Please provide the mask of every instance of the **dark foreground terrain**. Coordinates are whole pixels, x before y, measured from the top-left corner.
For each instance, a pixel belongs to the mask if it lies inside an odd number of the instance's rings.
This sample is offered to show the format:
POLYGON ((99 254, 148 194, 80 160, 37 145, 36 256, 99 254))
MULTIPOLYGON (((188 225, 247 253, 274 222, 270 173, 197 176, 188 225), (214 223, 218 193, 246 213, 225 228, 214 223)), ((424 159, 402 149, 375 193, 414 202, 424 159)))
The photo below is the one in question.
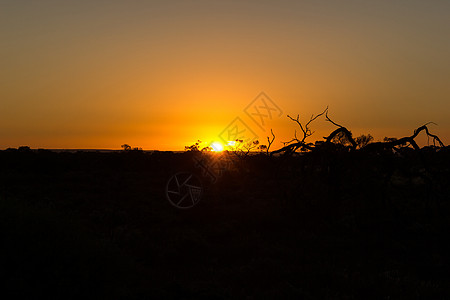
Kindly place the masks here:
POLYGON ((18 298, 73 299, 93 298, 106 299, 275 299, 448 299, 450 295, 450 148, 438 150, 427 148, 419 151, 405 151, 401 154, 385 153, 342 152, 322 153, 318 151, 299 157, 268 157, 260 154, 237 159, 235 166, 212 183, 204 177, 205 190, 201 202, 190 210, 178 210, 168 203, 164 191, 167 180, 177 171, 188 170, 199 173, 192 158, 199 153, 179 153, 127 151, 112 153, 55 153, 47 151, 12 150, 0 151, 0 232, 1 236, 0 277, 2 299, 18 298))

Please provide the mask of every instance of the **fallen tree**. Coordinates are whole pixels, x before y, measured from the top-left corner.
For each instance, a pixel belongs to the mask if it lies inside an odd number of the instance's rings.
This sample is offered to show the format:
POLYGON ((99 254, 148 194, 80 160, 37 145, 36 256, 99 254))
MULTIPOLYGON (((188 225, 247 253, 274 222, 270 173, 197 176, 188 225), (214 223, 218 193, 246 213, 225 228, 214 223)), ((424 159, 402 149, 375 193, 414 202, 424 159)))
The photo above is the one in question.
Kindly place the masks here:
POLYGON ((323 112, 317 115, 312 115, 308 122, 301 124, 298 114, 295 119, 288 115, 288 117, 298 125, 303 135, 300 139, 297 135, 297 131, 295 129, 294 138, 287 142, 283 142, 284 146, 277 150, 272 151, 270 155, 280 154, 283 155, 292 155, 296 153, 312 151, 318 147, 337 145, 332 141, 336 140, 341 141, 346 140, 350 145, 342 147, 348 151, 366 151, 373 152, 391 149, 393 150, 400 146, 412 147, 415 151, 421 149, 415 140, 419 134, 424 131, 428 138, 432 139, 434 147, 440 148, 446 147, 437 135, 430 133, 428 125, 435 123, 430 122, 423 125, 414 130, 413 135, 400 138, 386 138, 381 142, 371 142, 371 135, 358 137, 355 141, 350 130, 330 119, 328 115, 328 106, 323 112), (310 128, 311 123, 325 114, 325 120, 338 127, 326 137, 324 137, 325 141, 317 141, 313 143, 305 141, 314 133, 310 128))

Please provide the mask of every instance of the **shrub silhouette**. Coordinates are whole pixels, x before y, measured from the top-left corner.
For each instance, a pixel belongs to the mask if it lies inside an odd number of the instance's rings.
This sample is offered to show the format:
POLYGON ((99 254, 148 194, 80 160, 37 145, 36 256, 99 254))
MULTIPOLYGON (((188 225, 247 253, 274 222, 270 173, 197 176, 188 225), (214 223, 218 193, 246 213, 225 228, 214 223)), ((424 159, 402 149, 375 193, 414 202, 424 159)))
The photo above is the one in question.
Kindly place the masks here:
POLYGON ((131 150, 131 146, 127 144, 123 144, 122 146, 121 144, 121 149, 122 147, 124 151, 130 151, 131 150))

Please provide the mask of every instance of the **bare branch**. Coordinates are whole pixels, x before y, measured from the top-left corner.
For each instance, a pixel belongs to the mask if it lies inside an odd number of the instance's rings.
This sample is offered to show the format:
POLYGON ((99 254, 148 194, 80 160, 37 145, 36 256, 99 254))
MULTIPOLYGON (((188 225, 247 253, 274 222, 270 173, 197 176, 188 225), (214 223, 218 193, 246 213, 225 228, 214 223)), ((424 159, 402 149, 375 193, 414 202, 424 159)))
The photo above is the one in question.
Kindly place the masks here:
POLYGON ((297 135, 297 130, 294 131, 294 138, 289 141, 283 143, 284 147, 278 150, 272 152, 271 155, 283 152, 286 154, 291 154, 298 150, 298 149, 303 150, 312 150, 313 148, 312 144, 306 144, 305 140, 309 137, 314 133, 310 128, 309 125, 318 118, 328 112, 328 105, 324 111, 316 115, 312 115, 309 120, 309 121, 304 124, 300 123, 300 119, 298 114, 296 118, 294 118, 289 115, 286 116, 296 123, 299 127, 304 136, 300 139, 297 135))
POLYGON ((436 125, 436 124, 432 122, 429 122, 424 125, 420 127, 415 130, 413 136, 410 137, 414 139, 421 131, 425 130, 426 133, 428 137, 432 137, 433 139, 433 143, 435 146, 436 141, 438 142, 440 147, 445 147, 443 143, 439 138, 439 137, 435 135, 430 133, 428 129, 427 125, 432 124, 436 125))
POLYGON ((330 122, 334 125, 341 128, 344 126, 338 124, 331 120, 328 116, 328 110, 326 113, 326 121, 330 122))
POLYGON ((420 148, 414 139, 416 138, 421 131, 425 131, 428 137, 432 137, 434 143, 437 141, 440 147, 445 147, 445 146, 438 136, 430 133, 427 126, 434 123, 430 122, 414 130, 413 135, 408 137, 404 137, 399 139, 390 139, 386 142, 381 142, 373 143, 369 144, 362 149, 368 150, 385 149, 392 149, 397 146, 404 145, 409 143, 415 150, 420 150, 420 148))
POLYGON ((299 149, 304 150, 313 150, 314 148, 315 147, 311 144, 310 143, 306 144, 302 142, 298 142, 296 143, 290 144, 285 146, 280 149, 272 151, 270 154, 271 155, 277 154, 282 152, 286 155, 294 153, 295 151, 299 149))
POLYGON ((310 119, 306 125, 306 128, 312 121, 316 120, 316 119, 324 114, 327 114, 328 112, 328 105, 325 110, 321 113, 315 116, 313 114, 310 119))
POLYGON ((269 154, 269 150, 275 139, 275 136, 272 129, 271 130, 272 137, 271 141, 268 136, 267 138, 268 144, 266 151, 267 154, 269 154))
POLYGON ((306 139, 314 133, 309 127, 309 125, 319 117, 325 114, 328 110, 328 105, 325 110, 319 114, 315 116, 313 115, 311 116, 308 122, 303 125, 302 124, 299 119, 299 114, 295 119, 288 115, 286 116, 290 119, 298 124, 303 134, 303 136, 301 140, 297 138, 297 132, 295 131, 294 135, 294 139, 287 143, 289 143, 294 141, 299 142, 305 142, 306 139))
MULTIPOLYGON (((291 155, 298 150, 314 150, 318 144, 317 141, 315 145, 304 141, 314 133, 309 127, 311 123, 319 117, 325 114, 325 119, 337 127, 328 137, 324 137, 325 141, 320 143, 331 143, 335 138, 339 138, 342 142, 344 137, 351 145, 349 149, 354 150, 371 151, 379 149, 393 149, 398 146, 407 145, 407 147, 411 146, 416 150, 420 150, 420 148, 415 140, 419 133, 423 131, 427 134, 427 138, 433 140, 433 146, 437 144, 441 147, 445 147, 444 144, 437 135, 432 134, 429 132, 428 125, 436 123, 430 122, 415 129, 412 135, 398 139, 391 139, 385 138, 385 142, 380 142, 370 143, 370 133, 367 137, 366 143, 363 139, 357 138, 357 142, 353 137, 351 132, 345 127, 333 121, 328 115, 328 107, 321 113, 310 117, 309 121, 303 124, 300 121, 299 115, 295 118, 288 115, 288 118, 297 123, 303 135, 300 139, 297 135, 297 131, 294 131, 294 137, 290 141, 284 142, 282 148, 271 152, 270 155, 281 153, 285 155, 291 155)), ((269 145, 273 143, 274 138, 270 141, 268 136, 269 145)), ((268 148, 266 153, 269 153, 268 148)))
POLYGON ((356 149, 357 145, 357 144, 354 139, 353 140, 352 134, 348 129, 343 126, 338 124, 329 118, 328 113, 328 111, 327 111, 325 116, 326 120, 327 121, 338 127, 338 129, 337 129, 331 133, 327 138, 326 136, 326 142, 331 142, 332 139, 340 133, 344 134, 347 139, 352 145, 351 149, 354 150, 356 149))
MULTIPOLYGON (((299 116, 298 114, 296 119, 295 119, 291 117, 288 115, 287 114, 288 119, 289 117, 290 119, 298 124, 300 128, 303 133, 304 137, 303 138, 303 142, 304 140, 307 136, 307 129, 306 127, 306 131, 303 127, 300 121, 299 120, 299 116)), ((295 140, 300 141, 297 139, 296 130, 294 134, 295 140)))

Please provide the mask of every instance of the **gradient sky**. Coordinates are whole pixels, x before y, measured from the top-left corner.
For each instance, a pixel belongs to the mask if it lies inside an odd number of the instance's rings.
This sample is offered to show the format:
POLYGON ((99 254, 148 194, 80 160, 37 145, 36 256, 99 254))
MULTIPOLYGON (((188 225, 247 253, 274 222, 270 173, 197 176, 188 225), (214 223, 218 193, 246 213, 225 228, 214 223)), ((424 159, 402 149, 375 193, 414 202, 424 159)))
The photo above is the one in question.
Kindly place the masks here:
MULTIPOLYGON (((213 141, 238 116, 264 141, 270 126, 277 136, 275 147, 292 137, 295 127, 285 114, 298 115, 302 121, 329 106, 332 119, 346 126, 356 135, 369 132, 378 139, 388 136, 400 137, 412 134, 413 129, 429 121, 438 123, 430 129, 442 138, 446 145, 450 139, 450 1, 252 1, 142 1, 0 0, 0 149, 27 145, 33 148, 104 148, 117 149, 124 143, 148 149, 180 150, 198 140, 213 141), (250 120, 243 110, 263 90, 283 111, 282 117, 273 119, 261 130, 250 120)), ((334 129, 331 124, 321 121, 311 127, 317 130, 310 140, 320 139, 334 129)))

